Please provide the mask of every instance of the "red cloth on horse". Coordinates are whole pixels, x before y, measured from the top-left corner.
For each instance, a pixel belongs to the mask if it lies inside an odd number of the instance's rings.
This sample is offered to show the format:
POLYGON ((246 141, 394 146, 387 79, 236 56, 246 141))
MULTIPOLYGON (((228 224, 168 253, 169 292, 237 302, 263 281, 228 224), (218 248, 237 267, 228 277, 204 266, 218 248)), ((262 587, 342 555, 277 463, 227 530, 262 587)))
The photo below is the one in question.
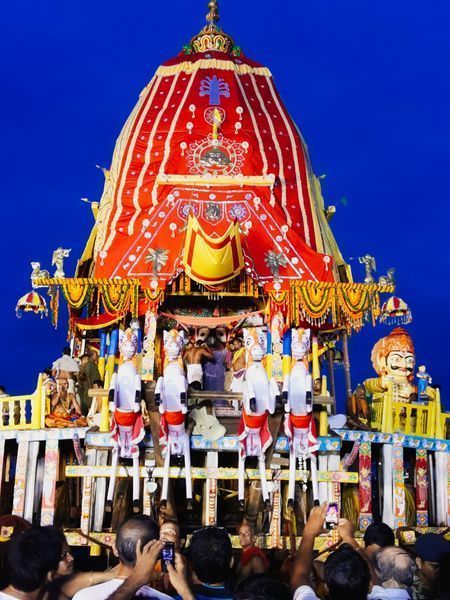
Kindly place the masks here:
POLYGON ((311 454, 315 453, 319 449, 319 444, 317 439, 316 426, 315 421, 312 414, 302 415, 295 415, 291 413, 287 413, 285 419, 284 428, 286 436, 288 437, 291 443, 294 436, 294 432, 293 429, 308 429, 308 448, 311 454))
POLYGON ((120 434, 119 431, 119 426, 128 427, 132 427, 130 446, 138 445, 144 437, 145 433, 144 425, 141 412, 127 412, 115 410, 113 414, 113 418, 110 431, 112 432, 112 439, 114 444, 118 444, 120 434))
POLYGON ((241 456, 246 457, 246 449, 245 440, 248 434, 248 428, 256 429, 261 428, 260 435, 262 451, 264 453, 271 444, 273 439, 268 426, 268 411, 261 415, 248 415, 243 408, 238 430, 238 436, 240 443, 240 448, 241 456))
POLYGON ((259 557, 263 561, 264 567, 267 570, 269 567, 270 563, 262 549, 257 547, 253 546, 248 548, 243 551, 240 560, 240 565, 245 566, 255 557, 259 557))
POLYGON ((168 427, 170 425, 179 425, 185 422, 185 415, 180 411, 166 411, 165 413, 161 414, 160 425, 159 442, 162 444, 167 444, 169 432, 168 427))

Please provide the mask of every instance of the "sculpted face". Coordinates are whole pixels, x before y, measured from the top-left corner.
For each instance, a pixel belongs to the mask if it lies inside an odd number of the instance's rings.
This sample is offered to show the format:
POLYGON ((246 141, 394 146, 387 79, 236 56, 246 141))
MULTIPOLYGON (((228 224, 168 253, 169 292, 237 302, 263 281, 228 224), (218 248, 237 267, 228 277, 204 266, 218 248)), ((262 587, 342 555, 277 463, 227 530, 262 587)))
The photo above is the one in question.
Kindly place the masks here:
POLYGON ((394 350, 387 355, 386 362, 386 374, 397 379, 406 379, 410 378, 414 371, 415 363, 415 357, 413 353, 403 350, 394 350))

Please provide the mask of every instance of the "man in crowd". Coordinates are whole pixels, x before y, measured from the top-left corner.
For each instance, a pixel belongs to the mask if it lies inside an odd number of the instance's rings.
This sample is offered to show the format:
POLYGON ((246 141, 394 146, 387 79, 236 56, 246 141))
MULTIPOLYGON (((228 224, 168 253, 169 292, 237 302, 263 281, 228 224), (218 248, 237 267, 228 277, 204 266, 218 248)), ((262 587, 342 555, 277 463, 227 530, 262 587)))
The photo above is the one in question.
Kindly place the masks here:
MULTIPOLYGON (((344 543, 327 558, 325 565, 325 581, 331 600, 366 600, 369 589, 370 575, 367 563, 356 548, 357 544, 354 540, 349 527, 343 527, 343 531, 339 534, 344 543)), ((311 585, 312 563, 314 544, 315 539, 323 530, 327 509, 327 502, 313 508, 304 529, 300 546, 297 552, 291 578, 291 585, 294 590, 294 600, 317 600, 317 596, 311 585)))
POLYGON ((53 578, 56 574, 61 557, 62 549, 62 544, 50 543, 49 529, 43 527, 29 528, 18 535, 12 537, 8 550, 8 564, 9 584, 0 594, 0 600, 4 600, 26 598, 32 600, 40 598, 44 588, 53 578))
POLYGON ((55 361, 52 366, 52 374, 55 379, 62 377, 68 379, 75 379, 79 371, 79 365, 77 361, 70 356, 70 347, 64 347, 62 352, 62 356, 55 361))
POLYGON ((269 567, 269 562, 264 552, 256 546, 255 536, 253 527, 247 523, 243 523, 239 530, 239 541, 243 551, 240 558, 240 562, 238 566, 237 575, 237 580, 241 581, 252 575, 266 573, 269 567))
POLYGON ((385 523, 373 523, 368 526, 364 534, 364 544, 366 556, 372 561, 373 561, 376 554, 382 549, 386 547, 395 545, 395 538, 393 530, 385 523))
POLYGON ((245 349, 243 346, 243 340, 240 338, 235 338, 233 345, 233 352, 231 364, 232 364, 233 377, 230 388, 230 392, 239 393, 243 392, 244 382, 244 378, 246 367, 246 362, 245 349))
POLYGON ((82 412, 85 416, 87 414, 90 407, 91 401, 89 395, 89 389, 94 388, 94 383, 100 379, 100 373, 92 355, 86 353, 81 356, 78 378, 78 391, 82 412))
POLYGON ((192 592, 197 600, 217 599, 224 600, 231 600, 233 595, 228 586, 228 579, 231 573, 232 559, 232 547, 230 538, 226 530, 216 527, 205 527, 192 535, 187 555, 188 561, 193 577, 193 583, 192 592))
POLYGON ((203 386, 203 362, 213 358, 213 355, 211 351, 203 340, 197 340, 185 351, 184 356, 187 372, 187 379, 189 387, 195 390, 202 390, 203 386))
POLYGON ((412 587, 415 567, 413 558, 405 550, 392 546, 387 546, 380 550, 375 556, 375 571, 379 585, 374 585, 369 598, 379 600, 409 600, 411 596, 409 591, 412 587))
MULTIPOLYGON (((156 522, 147 515, 136 515, 123 522, 117 531, 115 544, 113 548, 114 554, 119 557, 120 565, 115 578, 101 584, 92 586, 81 590, 74 596, 74 600, 102 600, 107 598, 115 592, 127 579, 133 571, 136 564, 137 552, 137 547, 142 548, 154 540, 154 552, 161 551, 163 544, 159 539, 159 531, 156 522)), ((149 596, 163 600, 170 600, 170 596, 146 586, 139 590, 138 595, 149 596)), ((149 576, 145 583, 148 582, 152 574, 149 570, 149 576)))
POLYGON ((441 565, 444 560, 450 555, 450 543, 441 535, 430 533, 419 537, 416 543, 415 549, 416 555, 416 573, 414 577, 413 592, 413 600, 432 600, 437 598, 439 584, 441 565))

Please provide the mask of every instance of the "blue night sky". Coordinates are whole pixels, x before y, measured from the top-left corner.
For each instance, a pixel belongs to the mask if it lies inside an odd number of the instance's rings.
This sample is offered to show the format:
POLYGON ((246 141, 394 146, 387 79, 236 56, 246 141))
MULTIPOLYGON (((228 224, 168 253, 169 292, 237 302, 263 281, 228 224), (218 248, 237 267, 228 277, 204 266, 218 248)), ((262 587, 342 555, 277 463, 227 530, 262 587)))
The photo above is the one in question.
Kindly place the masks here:
MULTIPOLYGON (((415 342, 418 364, 425 363, 435 382, 442 383, 444 401, 450 386, 447 347, 450 297, 448 237, 449 233, 450 47, 448 0, 380 0, 376 2, 326 0, 286 2, 239 0, 221 1, 221 23, 248 56, 270 67, 283 100, 307 140, 315 173, 328 175, 322 185, 327 204, 338 205, 332 225, 345 258, 374 254, 380 275, 393 265, 397 272, 397 294, 409 301, 415 321, 409 328, 415 342)), ((73 249, 66 271, 71 275, 92 224, 90 209, 80 198, 99 199, 104 177, 95 164, 109 166, 116 137, 142 90, 159 64, 174 55, 204 24, 207 1, 101 0, 25 2, 3 3, 0 15, 1 122, 1 166, 3 227, 1 236, 2 292, 0 299, 4 345, 0 367, 0 382, 12 393, 31 392, 38 372, 58 356, 66 338, 65 309, 61 310, 59 329, 55 333, 49 321, 29 315, 18 321, 13 313, 16 299, 30 289, 30 260, 38 260, 49 270, 52 250, 60 245, 73 249)), ((350 341, 353 383, 373 374, 369 353, 375 340, 390 330, 381 325, 374 329, 368 326, 350 341)), ((352 261, 355 280, 363 279, 363 267, 352 261)))

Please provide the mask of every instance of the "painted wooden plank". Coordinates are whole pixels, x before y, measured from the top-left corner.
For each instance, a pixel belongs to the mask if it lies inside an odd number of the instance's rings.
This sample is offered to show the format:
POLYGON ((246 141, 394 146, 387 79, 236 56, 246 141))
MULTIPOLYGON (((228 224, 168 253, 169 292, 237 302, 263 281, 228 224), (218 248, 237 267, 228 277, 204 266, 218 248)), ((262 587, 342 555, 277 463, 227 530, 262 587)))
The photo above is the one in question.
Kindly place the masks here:
MULTIPOLYGON (((82 491, 81 514, 80 526, 81 532, 88 536, 91 524, 91 523, 93 492, 93 478, 88 469, 91 468, 95 465, 97 453, 95 449, 86 449, 86 458, 87 466, 79 466, 77 467, 87 469, 87 471, 83 478, 82 491)), ((101 467, 100 465, 99 469, 109 469, 109 467, 101 467)), ((66 476, 67 474, 67 467, 66 469, 66 476)))
MULTIPOLYGON (((221 467, 214 469, 202 467, 191 467, 192 479, 202 479, 211 478, 229 480, 234 480, 238 478, 238 469, 221 467)), ((67 477, 110 477, 111 473, 111 466, 79 465, 67 465, 65 473, 67 477)), ((358 472, 337 471, 318 471, 318 481, 329 483, 358 483, 359 479, 358 472)), ((185 468, 171 467, 169 473, 170 478, 178 478, 183 479, 185 476, 185 468)), ((259 480, 259 469, 246 469, 246 479, 259 480)), ((129 469, 120 465, 117 469, 117 477, 129 477, 129 469)), ((163 474, 163 467, 156 467, 153 472, 154 478, 162 478, 163 474)), ((139 473, 140 478, 148 478, 147 468, 140 466, 139 473)), ((279 476, 280 480, 287 481, 289 477, 288 469, 284 469, 279 476)), ((296 478, 301 480, 305 475, 309 478, 309 472, 297 471, 296 478)), ((272 471, 268 469, 266 472, 268 479, 272 479, 272 471)))
MULTIPOLYGON (((203 509, 203 525, 208 526, 217 525, 217 479, 213 478, 207 478, 204 486, 203 509)), ((208 452, 206 455, 206 468, 216 471, 218 467, 218 452, 208 452)))
POLYGON ((53 524, 55 511, 56 497, 56 485, 59 463, 59 444, 57 439, 47 439, 45 447, 45 460, 43 488, 41 510, 41 525, 45 526, 53 524))
POLYGON ((13 507, 12 514, 15 516, 23 517, 25 502, 25 495, 27 471, 29 444, 28 441, 21 441, 18 445, 18 451, 16 465, 15 479, 13 501, 13 507))
POLYGON ((27 521, 31 522, 33 521, 34 507, 34 502, 37 467, 37 462, 39 450, 39 441, 33 441, 29 443, 29 447, 27 471, 27 482, 25 492, 24 517, 27 521))
POLYGON ((415 476, 416 520, 418 526, 428 526, 428 468, 427 451, 424 449, 416 449, 415 476))
POLYGON ((372 495, 371 472, 372 467, 371 462, 371 444, 368 442, 364 442, 360 444, 359 453, 359 474, 360 478, 359 489, 359 504, 360 508, 359 519, 359 530, 365 530, 373 522, 372 505, 372 495))
MULTIPOLYGON (((95 482, 94 516, 93 521, 93 530, 98 532, 102 531, 104 516, 106 493, 107 478, 97 478, 95 482)), ((108 450, 98 450, 97 455, 96 464, 100 466, 107 465, 108 459, 108 450)))
POLYGON ((404 472, 403 446, 393 446, 392 450, 393 468, 394 515, 394 528, 402 527, 406 525, 406 500, 405 495, 404 472))

